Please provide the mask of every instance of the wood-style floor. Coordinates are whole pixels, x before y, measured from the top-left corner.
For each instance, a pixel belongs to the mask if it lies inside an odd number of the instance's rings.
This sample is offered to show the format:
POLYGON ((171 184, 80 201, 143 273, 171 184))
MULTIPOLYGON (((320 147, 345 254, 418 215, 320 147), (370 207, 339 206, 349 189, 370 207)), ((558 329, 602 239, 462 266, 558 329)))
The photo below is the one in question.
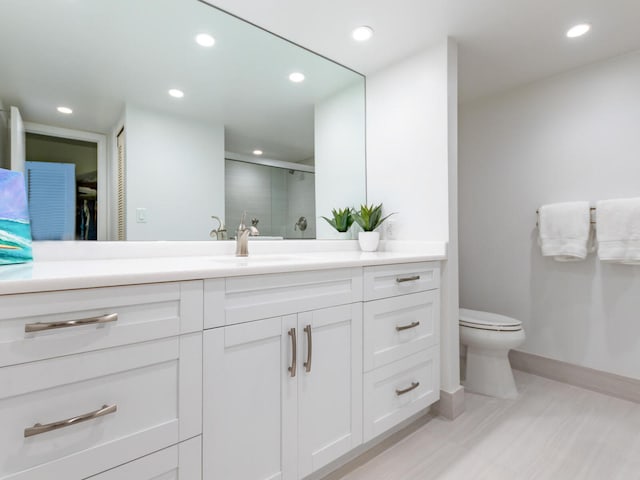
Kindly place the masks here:
POLYGON ((476 479, 499 480, 540 479, 567 480, 640 480, 640 404, 626 401, 521 372, 514 371, 520 394, 517 400, 502 400, 466 393, 466 412, 454 421, 435 417, 401 441, 346 475, 342 480, 465 480, 476 479))

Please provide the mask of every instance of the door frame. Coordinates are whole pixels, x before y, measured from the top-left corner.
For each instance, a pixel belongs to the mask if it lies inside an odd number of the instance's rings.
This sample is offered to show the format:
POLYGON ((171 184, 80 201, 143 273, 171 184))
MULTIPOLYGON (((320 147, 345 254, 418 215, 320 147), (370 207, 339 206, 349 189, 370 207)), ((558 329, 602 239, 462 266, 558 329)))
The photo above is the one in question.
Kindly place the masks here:
POLYGON ((106 135, 90 132, 47 125, 31 122, 24 122, 24 128, 26 133, 44 135, 48 136, 89 142, 97 144, 97 214, 98 218, 97 227, 97 240, 102 241, 107 240, 108 226, 107 183, 107 140, 106 135))

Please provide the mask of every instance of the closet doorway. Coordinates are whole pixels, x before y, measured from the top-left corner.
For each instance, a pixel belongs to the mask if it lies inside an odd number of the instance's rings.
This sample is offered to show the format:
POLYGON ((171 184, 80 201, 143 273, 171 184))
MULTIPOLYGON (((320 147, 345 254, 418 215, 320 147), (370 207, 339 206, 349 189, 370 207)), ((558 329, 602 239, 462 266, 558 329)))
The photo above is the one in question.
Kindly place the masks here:
POLYGON ((104 135, 25 122, 26 142, 26 173, 28 188, 35 196, 29 198, 32 220, 32 232, 35 240, 106 240, 106 232, 106 139, 104 135))

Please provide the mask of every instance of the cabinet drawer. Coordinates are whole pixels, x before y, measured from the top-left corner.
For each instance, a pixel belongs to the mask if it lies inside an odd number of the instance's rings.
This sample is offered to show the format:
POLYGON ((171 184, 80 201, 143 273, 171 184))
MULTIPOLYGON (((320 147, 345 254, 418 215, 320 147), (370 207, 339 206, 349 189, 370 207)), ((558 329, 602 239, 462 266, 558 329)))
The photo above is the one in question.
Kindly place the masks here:
POLYGON ((440 318, 439 311, 439 289, 368 302, 364 303, 364 370, 369 371, 375 368, 388 364, 439 343, 440 318))
POLYGON ((201 280, 188 282, 127 286, 0 296, 0 367, 128 344, 202 330, 203 289, 201 280))
POLYGON ((394 363, 379 368, 364 375, 364 442, 368 441, 432 404, 439 399, 439 347, 435 346, 394 363))
POLYGON ((151 454, 129 463, 88 478, 88 480, 201 480, 201 437, 199 436, 151 454))
POLYGON ((193 334, 34 362, 0 369, 0 426, 0 478, 20 480, 81 479, 135 459, 201 433, 201 393, 196 382, 201 370, 202 333, 193 334), (68 421, 66 427, 63 421, 83 416, 83 421, 68 421), (56 425, 60 428, 42 428, 56 425))
POLYGON ((438 288, 440 283, 440 266, 439 262, 422 262, 418 263, 413 263, 366 267, 364 269, 364 301, 379 299, 438 288))
POLYGON ((289 314, 357 302, 362 300, 362 269, 358 268, 338 269, 245 276, 227 278, 223 284, 217 280, 206 280, 205 285, 205 328, 210 328, 289 314))

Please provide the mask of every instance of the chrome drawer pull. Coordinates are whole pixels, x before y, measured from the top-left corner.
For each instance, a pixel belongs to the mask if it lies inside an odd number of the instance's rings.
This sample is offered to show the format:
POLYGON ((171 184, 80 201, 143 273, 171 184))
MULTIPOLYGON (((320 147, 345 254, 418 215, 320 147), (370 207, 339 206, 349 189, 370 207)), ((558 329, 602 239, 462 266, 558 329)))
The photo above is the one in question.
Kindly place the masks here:
POLYGON ((415 276, 404 277, 400 277, 396 278, 396 282, 398 283, 402 283, 407 282, 419 280, 421 278, 420 275, 413 275, 415 276))
POLYGON ((37 435, 51 431, 63 428, 107 415, 117 411, 117 404, 109 405, 105 405, 101 408, 92 412, 78 416, 44 425, 37 423, 32 427, 25 428, 24 433, 25 438, 37 435))
POLYGON ((27 324, 25 326, 25 332, 27 333, 64 328, 87 325, 108 323, 118 321, 118 313, 114 313, 96 317, 82 319, 57 322, 42 322, 27 324))
POLYGON ((396 395, 399 396, 403 395, 417 388, 420 384, 419 382, 412 382, 411 386, 405 389, 396 389, 396 395))
POLYGON ((292 351, 292 361, 291 365, 288 369, 291 377, 296 377, 297 361, 297 347, 296 328, 291 328, 287 334, 291 337, 292 351))
POLYGON ((411 323, 412 324, 401 326, 397 326, 395 327, 398 332, 414 328, 420 325, 420 323, 419 321, 415 321, 411 323))
POLYGON ((307 325, 304 329, 307 336, 308 349, 307 354, 307 361, 303 363, 304 366, 307 373, 311 372, 312 358, 312 329, 311 325, 307 325))

